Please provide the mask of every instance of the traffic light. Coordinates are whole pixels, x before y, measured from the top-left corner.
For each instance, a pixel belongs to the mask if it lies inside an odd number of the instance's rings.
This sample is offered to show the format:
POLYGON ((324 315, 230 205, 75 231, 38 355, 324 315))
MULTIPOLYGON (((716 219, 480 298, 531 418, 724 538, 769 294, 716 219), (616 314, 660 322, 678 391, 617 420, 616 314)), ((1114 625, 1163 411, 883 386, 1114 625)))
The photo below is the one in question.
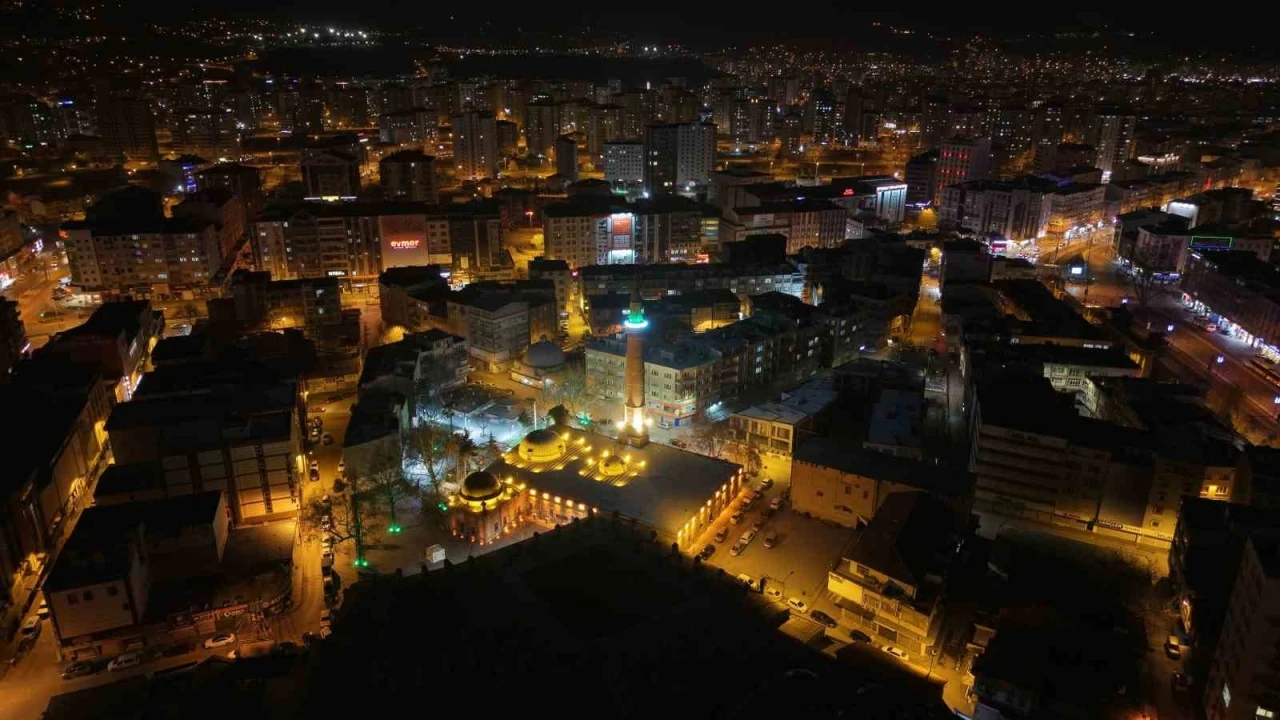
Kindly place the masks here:
POLYGON ((393 523, 388 528, 388 532, 395 534, 401 532, 402 530, 401 526, 393 523))
POLYGON ((441 501, 443 502, 438 503, 438 509, 443 512, 448 510, 448 503, 441 501))

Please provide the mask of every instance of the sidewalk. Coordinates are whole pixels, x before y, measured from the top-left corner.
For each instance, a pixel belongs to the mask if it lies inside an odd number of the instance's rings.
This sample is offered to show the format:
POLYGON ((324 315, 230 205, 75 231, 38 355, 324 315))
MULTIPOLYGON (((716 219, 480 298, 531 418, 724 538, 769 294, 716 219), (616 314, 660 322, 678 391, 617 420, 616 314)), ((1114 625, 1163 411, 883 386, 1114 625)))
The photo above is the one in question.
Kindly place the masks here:
MULTIPOLYGON (((62 530, 40 571, 29 588, 24 581, 15 600, 15 607, 19 608, 18 620, 27 616, 43 584, 67 540, 71 535, 82 513, 92 500, 98 479, 107 466, 114 462, 109 443, 104 446, 93 466, 86 477, 86 487, 72 509, 71 514, 63 525, 62 530)), ((20 636, 16 634, 0 650, 0 680, 7 674, 20 643, 20 636)))

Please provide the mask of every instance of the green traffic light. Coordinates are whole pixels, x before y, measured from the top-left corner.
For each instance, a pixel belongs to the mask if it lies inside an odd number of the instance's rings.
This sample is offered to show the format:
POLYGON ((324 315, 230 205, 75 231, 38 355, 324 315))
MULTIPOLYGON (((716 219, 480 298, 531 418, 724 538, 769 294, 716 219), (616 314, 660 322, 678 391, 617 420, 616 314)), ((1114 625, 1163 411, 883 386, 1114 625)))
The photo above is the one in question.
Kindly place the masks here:
POLYGON ((438 508, 442 511, 447 511, 448 507, 447 503, 443 502, 438 503, 438 508))
POLYGON ((400 533, 403 529, 397 524, 393 524, 389 526, 388 531, 391 533, 400 533))

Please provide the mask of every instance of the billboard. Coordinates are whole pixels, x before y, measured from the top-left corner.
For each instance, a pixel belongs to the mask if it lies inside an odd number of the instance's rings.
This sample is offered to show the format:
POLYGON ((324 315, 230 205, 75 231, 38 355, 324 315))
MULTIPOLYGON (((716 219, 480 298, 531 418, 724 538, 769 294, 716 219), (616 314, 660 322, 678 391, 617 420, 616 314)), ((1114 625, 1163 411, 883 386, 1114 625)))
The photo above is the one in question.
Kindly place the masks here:
POLYGON ((632 214, 627 213, 623 214, 615 214, 610 216, 610 224, 611 250, 630 250, 633 246, 633 231, 634 223, 632 214))
POLYGON ((425 215, 415 214, 379 216, 378 221, 382 267, 386 268, 429 264, 429 258, 425 215))

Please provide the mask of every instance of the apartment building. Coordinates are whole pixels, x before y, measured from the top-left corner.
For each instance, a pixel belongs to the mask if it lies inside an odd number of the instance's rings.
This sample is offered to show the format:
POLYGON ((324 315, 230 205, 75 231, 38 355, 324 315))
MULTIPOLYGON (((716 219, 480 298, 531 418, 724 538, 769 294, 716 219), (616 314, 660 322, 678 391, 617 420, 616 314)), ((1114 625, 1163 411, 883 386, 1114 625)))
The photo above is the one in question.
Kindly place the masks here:
POLYGON ((107 195, 87 211, 85 220, 65 223, 61 231, 66 249, 72 284, 85 290, 110 294, 174 294, 206 291, 226 260, 217 226, 213 221, 188 217, 165 217, 160 196, 137 185, 107 195))
POLYGON ((546 258, 556 260, 563 260, 575 269, 592 265, 663 263, 692 260, 702 248, 701 227, 703 214, 701 205, 682 197, 665 197, 625 204, 605 198, 579 198, 571 202, 549 205, 542 210, 546 258))
POLYGON ((1015 374, 979 378, 973 415, 973 442, 970 467, 977 477, 976 507, 1043 522, 1070 520, 1130 537, 1137 536, 1164 542, 1171 542, 1177 521, 1177 500, 1186 495, 1225 501, 1244 490, 1237 488, 1244 458, 1239 442, 1230 435, 1196 421, 1166 426, 1128 426, 1078 415, 1069 396, 1057 394, 1047 378, 1015 374))
POLYGON ((1055 187, 1052 182, 1032 176, 1025 176, 1011 181, 975 180, 952 184, 941 189, 941 204, 939 208, 939 222, 945 226, 960 228, 979 235, 996 232, 1005 239, 1016 241, 1032 240, 1045 235, 1048 230, 1055 187))
POLYGON ((988 179, 993 170, 993 159, 990 138, 980 138, 956 137, 944 142, 940 147, 936 167, 936 181, 935 194, 931 199, 936 206, 941 200, 941 191, 951 185, 972 180, 988 179))
POLYGON ((559 314, 553 282, 544 280, 528 280, 509 283, 487 282, 473 283, 459 291, 450 293, 447 299, 447 328, 450 333, 466 340, 473 361, 494 372, 502 370, 521 355, 530 344, 546 339, 559 337, 559 314))
POLYGON ((1210 720, 1254 720, 1258 718, 1272 718, 1280 708, 1280 628, 1274 620, 1274 610, 1280 602, 1280 540, 1251 535, 1245 540, 1237 574, 1231 588, 1225 619, 1214 650, 1202 698, 1206 717, 1210 720))
POLYGON ((767 203, 724 210, 718 236, 722 244, 737 242, 753 235, 768 234, 779 234, 787 237, 787 254, 794 254, 807 247, 832 248, 841 244, 847 236, 847 211, 834 203, 820 199, 801 199, 789 202, 767 203))
POLYGON ((619 141, 604 142, 603 151, 604 177, 614 192, 620 194, 632 194, 637 195, 644 189, 645 165, 645 147, 642 141, 619 141))
POLYGON ((160 466, 165 494, 171 496, 215 490, 227 492, 232 522, 235 527, 297 516, 300 478, 306 474, 301 433, 305 413, 299 379, 252 362, 205 360, 160 367, 146 375, 132 401, 116 406, 105 423, 116 464, 155 463, 160 466))
POLYGON ((1051 205, 1049 215, 1048 232, 1053 235, 1064 235, 1071 231, 1089 226, 1095 226, 1104 219, 1103 209, 1106 191, 1106 185, 1079 183, 1070 183, 1056 188, 1051 196, 1051 205))
MULTIPOLYGON (((712 405, 720 400, 719 354, 706 343, 696 339, 685 339, 669 344, 647 344, 645 348, 645 400, 649 415, 662 427, 683 427, 691 424, 712 405)), ((626 337, 612 337, 589 342, 586 351, 586 379, 588 392, 598 397, 623 399, 626 394, 625 368, 626 364, 626 337)))
POLYGON ((866 527, 828 575, 827 589, 838 596, 842 623, 859 630, 876 641, 895 645, 914 658, 928 657, 938 643, 943 617, 946 578, 957 553, 961 536, 956 527, 953 508, 924 492, 895 492, 885 498, 866 527))

